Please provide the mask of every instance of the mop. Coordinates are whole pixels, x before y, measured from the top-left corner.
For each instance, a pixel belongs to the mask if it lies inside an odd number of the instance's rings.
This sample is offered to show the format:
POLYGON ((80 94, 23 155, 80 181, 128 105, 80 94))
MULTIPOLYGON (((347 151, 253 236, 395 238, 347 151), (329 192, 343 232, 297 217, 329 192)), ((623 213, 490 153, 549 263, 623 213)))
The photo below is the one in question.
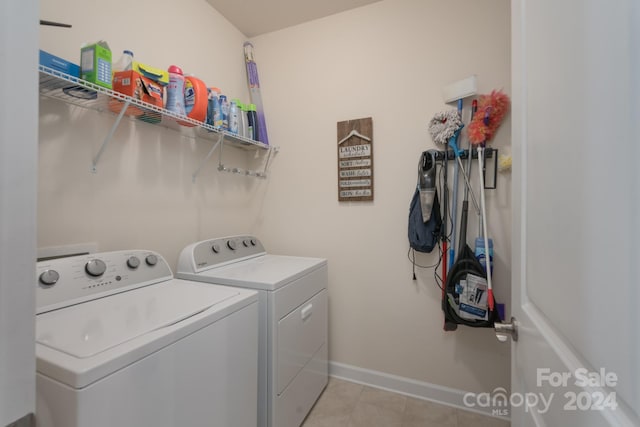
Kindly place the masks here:
MULTIPOLYGON (((449 271, 455 260, 456 254, 456 229, 457 213, 458 191, 458 185, 460 169, 462 169, 466 182, 466 192, 470 187, 468 180, 460 159, 462 152, 459 148, 458 143, 460 131, 455 136, 448 139, 448 144, 452 151, 456 160, 454 164, 453 199, 452 208, 452 217, 451 244, 449 250, 449 260, 448 267, 449 271)), ((457 102, 457 112, 462 123, 463 99, 477 94, 477 77, 473 74, 472 76, 448 85, 443 88, 443 102, 447 103, 457 102)), ((475 203, 475 197, 472 195, 475 203)), ((460 245, 458 249, 463 248, 460 245)))
POLYGON ((487 229, 486 211, 483 170, 484 166, 484 152, 486 143, 492 139, 505 116, 509 107, 509 99, 507 95, 500 91, 493 90, 489 95, 481 95, 479 101, 479 114, 476 114, 469 125, 468 134, 470 143, 477 146, 479 168, 480 190, 480 205, 482 212, 482 230, 484 238, 485 254, 485 267, 487 279, 487 286, 489 310, 494 312, 494 303, 490 257, 487 229))
MULTIPOLYGON (((455 259, 456 247, 456 230, 457 212, 458 192, 459 170, 460 151, 457 143, 461 132, 461 128, 453 137, 449 139, 448 145, 452 150, 456 161, 454 164, 453 198, 452 209, 452 219, 451 242, 449 250, 449 262, 448 269, 450 270, 455 259)), ((462 110, 463 102, 461 98, 457 102, 458 107, 457 111, 461 121, 462 119, 462 110)))
MULTIPOLYGON (((447 214, 448 208, 447 170, 448 152, 447 144, 450 139, 457 138, 463 126, 460 116, 456 110, 437 112, 429 123, 429 132, 435 143, 444 146, 444 156, 443 161, 444 179, 442 228, 443 254, 442 276, 443 283, 446 282, 448 267, 447 256, 448 252, 447 245, 447 224, 448 218, 447 214)), ((443 285, 443 301, 445 295, 443 285)))
MULTIPOLYGON (((455 259, 455 245, 456 241, 455 224, 457 220, 457 195, 459 171, 461 171, 465 182, 465 198, 470 192, 475 207, 479 212, 479 207, 469 181, 469 178, 462 163, 461 156, 463 152, 459 148, 457 143, 461 131, 464 125, 461 119, 461 108, 462 100, 459 100, 459 106, 458 110, 444 111, 436 114, 430 123, 429 130, 433 139, 436 143, 445 147, 445 172, 448 158, 448 146, 452 149, 454 156, 456 160, 454 172, 452 213, 451 245, 449 251, 449 260, 444 259, 445 266, 450 269, 455 259)), ((445 174, 445 185, 447 183, 445 174)))
MULTIPOLYGON (((467 237, 468 207, 468 199, 471 188, 469 184, 469 178, 471 174, 471 160, 472 158, 471 143, 469 142, 467 161, 467 167, 466 172, 463 170, 465 181, 467 185, 465 186, 464 193, 461 216, 458 248, 461 250, 467 245, 467 237)), ((473 99, 472 104, 470 123, 472 121, 477 110, 477 100, 473 99)), ((480 209, 475 198, 473 191, 471 193, 476 211, 480 217, 480 209)))

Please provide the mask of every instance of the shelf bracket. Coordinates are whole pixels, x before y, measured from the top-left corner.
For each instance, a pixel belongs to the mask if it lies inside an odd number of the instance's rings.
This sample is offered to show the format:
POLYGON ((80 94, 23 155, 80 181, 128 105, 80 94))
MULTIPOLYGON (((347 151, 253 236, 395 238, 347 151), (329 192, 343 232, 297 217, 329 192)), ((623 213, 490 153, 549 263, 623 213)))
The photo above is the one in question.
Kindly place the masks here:
POLYGON ((115 122, 104 140, 100 149, 95 157, 92 162, 90 170, 93 173, 97 173, 97 165, 103 153, 111 139, 122 118, 127 110, 130 104, 130 100, 126 100, 122 108, 117 117, 115 122))
POLYGON ((215 150, 221 143, 224 137, 224 133, 220 133, 216 142, 210 150, 209 152, 201 162, 196 170, 192 175, 192 182, 195 184, 198 175, 205 164, 210 158, 215 150))
POLYGON ((218 170, 222 172, 229 172, 237 174, 265 179, 267 178, 268 167, 274 153, 278 151, 278 147, 269 147, 267 157, 263 168, 260 170, 247 170, 240 168, 236 167, 230 168, 224 165, 223 160, 222 151, 222 147, 221 145, 219 161, 218 170))
POLYGON ((256 176, 262 178, 266 178, 270 162, 274 153, 278 151, 279 150, 275 147, 270 147, 269 150, 266 161, 265 162, 264 168, 262 172, 258 172, 257 171, 256 176))

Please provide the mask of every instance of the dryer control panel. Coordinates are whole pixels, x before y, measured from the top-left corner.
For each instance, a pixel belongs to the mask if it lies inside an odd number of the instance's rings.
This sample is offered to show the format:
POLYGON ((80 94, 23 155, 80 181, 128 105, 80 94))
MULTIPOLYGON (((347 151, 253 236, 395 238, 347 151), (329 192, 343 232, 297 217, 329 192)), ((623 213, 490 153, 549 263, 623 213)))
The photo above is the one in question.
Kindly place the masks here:
POLYGON ((178 265, 179 270, 189 265, 193 270, 188 272, 199 272, 214 267, 218 267, 227 264, 251 258, 257 256, 265 254, 265 250, 262 244, 256 237, 248 235, 239 235, 213 239, 195 243, 188 246, 181 253, 178 265))
POLYGON ((128 250, 84 255, 41 261, 37 263, 36 309, 38 314, 44 312, 76 304, 172 279, 172 271, 164 258, 156 252, 145 250, 128 250))

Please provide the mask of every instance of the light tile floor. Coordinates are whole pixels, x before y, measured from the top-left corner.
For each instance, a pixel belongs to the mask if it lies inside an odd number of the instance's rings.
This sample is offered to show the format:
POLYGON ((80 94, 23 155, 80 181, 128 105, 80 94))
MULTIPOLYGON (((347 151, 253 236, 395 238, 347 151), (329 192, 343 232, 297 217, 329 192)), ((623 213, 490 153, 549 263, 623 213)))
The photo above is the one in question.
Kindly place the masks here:
POLYGON ((506 421, 398 394, 330 377, 328 385, 301 427, 510 427, 510 423, 506 421))

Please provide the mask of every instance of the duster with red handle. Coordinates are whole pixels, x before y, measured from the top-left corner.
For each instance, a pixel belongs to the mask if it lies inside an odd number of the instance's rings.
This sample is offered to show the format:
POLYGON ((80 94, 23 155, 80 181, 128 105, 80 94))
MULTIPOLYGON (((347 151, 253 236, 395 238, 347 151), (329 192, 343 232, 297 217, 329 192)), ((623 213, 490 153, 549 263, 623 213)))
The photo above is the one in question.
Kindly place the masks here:
POLYGON ((497 130, 501 124, 509 109, 510 103, 508 96, 501 91, 494 91, 487 95, 480 95, 478 105, 478 111, 469 125, 468 130, 468 136, 470 143, 477 146, 479 166, 479 172, 481 195, 482 223, 485 249, 485 266, 487 277, 488 298, 489 308, 490 312, 494 310, 494 301, 489 254, 489 246, 487 232, 486 212, 483 169, 484 169, 484 145, 493 138, 497 130))

